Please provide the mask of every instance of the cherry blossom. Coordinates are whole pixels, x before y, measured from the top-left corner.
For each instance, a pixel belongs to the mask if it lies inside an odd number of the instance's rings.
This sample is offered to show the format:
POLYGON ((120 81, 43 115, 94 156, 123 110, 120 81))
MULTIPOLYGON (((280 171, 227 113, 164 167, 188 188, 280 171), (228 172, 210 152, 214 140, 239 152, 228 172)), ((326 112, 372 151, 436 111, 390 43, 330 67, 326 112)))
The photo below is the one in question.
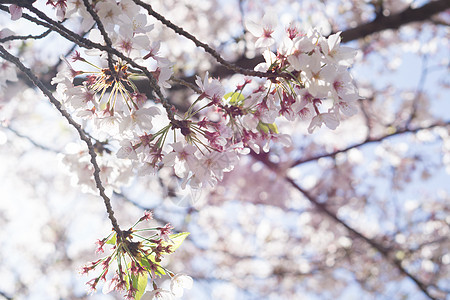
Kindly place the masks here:
POLYGON ((11 16, 11 20, 15 21, 16 20, 20 19, 22 16, 22 7, 19 6, 14 4, 11 4, 9 7, 10 14, 11 16))
POLYGON ((186 289, 191 289, 193 285, 193 280, 190 276, 182 274, 176 274, 176 275, 172 277, 170 285, 170 290, 173 295, 178 298, 182 297, 183 295, 183 290, 186 289))
POLYGON ((274 44, 275 41, 272 35, 277 25, 277 20, 273 14, 265 14, 262 20, 262 24, 257 23, 250 20, 246 22, 246 26, 249 31, 256 37, 259 39, 255 42, 255 47, 259 48, 268 47, 274 44))
POLYGON ((149 299, 154 300, 173 300, 174 298, 171 292, 161 289, 154 289, 156 290, 152 290, 148 295, 149 299))
MULTIPOLYGON (((444 246, 446 189, 439 189, 436 196, 429 191, 403 190, 406 185, 438 176, 441 159, 448 166, 448 121, 435 117, 436 111, 444 115, 445 110, 431 100, 441 98, 426 85, 428 75, 446 64, 437 60, 447 43, 440 28, 447 20, 437 13, 423 29, 416 22, 405 25, 410 11, 420 9, 406 1, 362 2, 351 0, 347 4, 289 0, 290 8, 268 0, 260 7, 253 1, 239 1, 239 10, 227 2, 191 1, 188 6, 179 1, 110 0, 106 1, 49 0, 47 8, 55 8, 57 14, 47 16, 36 1, 22 7, 14 4, 2 8, 13 21, 25 16, 19 23, 8 22, 0 32, 0 125, 0 145, 5 152, 6 187, 10 178, 23 178, 15 189, 14 202, 29 189, 35 199, 47 199, 31 207, 33 215, 46 216, 46 209, 54 212, 53 198, 73 209, 73 219, 58 214, 46 223, 28 227, 26 245, 33 245, 33 257, 45 257, 41 261, 52 261, 39 252, 67 246, 68 251, 57 257, 59 264, 75 263, 72 230, 58 227, 65 219, 90 225, 85 240, 92 231, 113 228, 110 235, 97 240, 96 250, 103 257, 84 266, 80 272, 95 274, 86 284, 92 293, 102 284, 104 292, 120 291, 127 300, 141 297, 148 279, 152 286, 144 297, 167 300, 182 296, 193 280, 239 282, 245 290, 251 284, 256 297, 299 298, 298 289, 315 295, 344 294, 355 284, 374 293, 403 296, 379 289, 387 280, 395 289, 406 280, 432 299, 444 298, 445 266, 450 260, 444 246), (405 49, 424 59, 419 86, 402 90, 386 80, 384 66, 399 67, 405 49), (66 172, 52 181, 46 164, 37 171, 23 168, 27 159, 40 163, 26 151, 34 148, 55 153, 66 172), (194 240, 182 250, 176 262, 161 263, 162 259, 176 250, 187 233, 180 234, 171 226, 193 229, 194 240), (202 192, 204 196, 167 213, 180 198, 180 189, 202 192), (36 134, 36 119, 43 123, 53 120, 55 108, 67 122, 36 134), (425 141, 443 153, 426 157, 416 149, 430 146, 424 142, 413 148, 402 137, 406 132, 413 141, 425 141), (373 73, 380 72, 379 83, 367 82, 354 61, 367 68, 374 61, 373 73), (86 199, 104 219, 110 223, 100 225, 85 217, 95 214, 82 206, 86 199), (401 11, 400 29, 384 30, 384 22, 401 11), (37 33, 16 27, 26 21, 50 29, 37 33), (74 186, 87 193, 70 204, 68 191, 74 186), (49 247, 35 247, 36 228, 40 228, 49 247), (38 46, 54 39, 59 46, 48 53, 38 46), (53 104, 43 109, 36 100, 43 98, 36 86, 53 104), (360 26, 369 27, 379 25, 372 35, 359 33, 360 26), (160 280, 171 277, 170 291, 161 289, 160 280), (390 177, 382 188, 365 179, 371 177, 377 182, 390 177), (47 196, 46 184, 63 196, 47 196), (343 44, 356 37, 362 38, 352 44, 359 52, 343 44), (197 266, 207 260, 209 268, 198 272, 197 266), (48 141, 51 132, 58 132, 56 141, 48 141), (384 195, 385 191, 396 196, 395 202, 384 195), (261 15, 265 16, 257 22, 250 20, 256 15, 261 15), (172 273, 171 268, 193 276, 172 273), (331 283, 323 290, 320 282, 331 283), (31 83, 17 80, 28 77, 31 83), (129 221, 134 226, 122 228, 129 221), (374 149, 363 148, 370 143, 374 149)), ((12 272, 3 277, 28 280, 11 255, 12 272)), ((61 290, 60 298, 76 298, 76 292, 61 290)), ((20 203, 21 220, 29 207, 20 203)), ((214 288, 214 297, 221 298, 220 287, 214 288)), ((15 213, 6 212, 7 225, 15 213)), ((236 287, 237 298, 246 296, 236 287)))

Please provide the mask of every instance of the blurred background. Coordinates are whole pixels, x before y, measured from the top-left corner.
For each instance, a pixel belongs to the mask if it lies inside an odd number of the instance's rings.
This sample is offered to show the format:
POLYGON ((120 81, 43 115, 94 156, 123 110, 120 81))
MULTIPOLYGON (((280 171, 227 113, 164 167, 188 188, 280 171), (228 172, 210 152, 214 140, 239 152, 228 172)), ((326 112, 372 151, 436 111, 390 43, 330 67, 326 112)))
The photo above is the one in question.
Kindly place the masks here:
MULTIPOLYGON (((194 280, 194 288, 185 291, 184 299, 449 299, 450 150, 449 3, 445 1, 378 0, 256 1, 247 0, 207 1, 148 1, 155 10, 218 51, 227 60, 251 69, 264 59, 254 45, 255 38, 243 26, 245 20, 261 20, 265 12, 278 15, 280 34, 292 23, 303 31, 316 27, 326 36, 342 30, 343 44, 359 50, 351 73, 361 95, 358 114, 346 120, 334 132, 325 127, 308 135, 306 122, 277 124, 281 132, 289 133, 293 139, 292 147, 273 146, 269 153, 242 157, 239 165, 211 190, 181 189, 179 180, 170 172, 123 178, 108 189, 119 222, 123 228, 130 226, 148 209, 154 212, 154 225, 171 223, 177 231, 190 231, 190 236, 178 250, 164 261, 173 271, 190 275, 194 280)), ((121 294, 98 292, 88 297, 85 284, 92 276, 82 276, 77 272, 86 263, 97 259, 95 241, 107 236, 111 229, 101 198, 78 184, 75 170, 77 166, 71 155, 86 149, 77 134, 42 95, 17 71, 18 80, 0 86, 0 298, 11 299, 122 299, 121 294)), ((174 64, 174 77, 193 82, 195 74, 203 77, 206 71, 219 78, 230 91, 245 78, 222 67, 204 51, 148 16, 155 40, 162 40, 161 53, 174 64)), ((60 55, 68 55, 79 49, 53 31, 43 37, 15 41, 10 47, 51 89, 50 80, 62 66, 60 55)), ((0 28, 14 31, 18 35, 41 35, 46 29, 23 19, 12 22, 2 3, 0 13, 0 28)), ((195 99, 190 90, 173 83, 168 92, 172 103, 182 110, 195 99)), ((109 167, 119 169, 122 162, 115 157, 113 144, 100 157, 109 167)), ((64 25, 81 34, 82 16, 70 20, 64 25)), ((40 0, 34 5, 55 19, 55 11, 40 0)), ((12 73, 1 71, 4 82, 12 73)))

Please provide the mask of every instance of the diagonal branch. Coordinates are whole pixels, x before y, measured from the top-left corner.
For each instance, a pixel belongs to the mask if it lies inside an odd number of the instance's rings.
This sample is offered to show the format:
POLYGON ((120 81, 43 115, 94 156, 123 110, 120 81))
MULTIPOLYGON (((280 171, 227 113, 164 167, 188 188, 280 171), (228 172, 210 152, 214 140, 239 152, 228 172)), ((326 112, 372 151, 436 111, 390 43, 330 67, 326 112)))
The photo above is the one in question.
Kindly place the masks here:
MULTIPOLYGON (((95 21, 99 30, 100 30, 101 34, 103 37, 106 44, 109 48, 112 48, 112 42, 105 30, 104 26, 96 12, 93 10, 92 6, 89 2, 88 0, 83 0, 85 6, 87 10, 92 17, 95 21)), ((116 73, 115 70, 111 53, 108 50, 107 54, 108 60, 108 64, 110 71, 114 74, 116 73)))
POLYGON ((406 24, 413 22, 419 22, 424 21, 430 18, 434 15, 445 11, 450 8, 450 1, 446 0, 439 0, 437 1, 432 1, 418 8, 412 8, 410 7, 399 13, 391 15, 387 17, 382 16, 369 23, 361 24, 354 28, 343 30, 341 34, 342 40, 343 42, 347 42, 365 37, 372 34, 388 29, 397 29, 406 24))
POLYGON ((281 74, 266 72, 261 72, 250 69, 246 69, 238 66, 238 65, 231 63, 222 58, 218 52, 213 49, 208 45, 200 41, 194 36, 180 27, 174 24, 168 20, 158 13, 154 11, 151 5, 147 4, 140 0, 132 0, 137 4, 141 6, 146 9, 149 14, 154 17, 166 26, 171 29, 178 34, 194 42, 196 46, 204 49, 208 53, 212 56, 223 66, 231 71, 249 76, 264 77, 270 78, 279 77, 291 78, 291 74, 281 74))
POLYGON ((82 140, 87 144, 91 160, 90 160, 94 168, 94 179, 97 187, 106 207, 109 218, 115 231, 120 235, 121 231, 114 214, 109 197, 105 193, 105 188, 104 188, 100 178, 100 169, 96 159, 96 155, 94 147, 90 139, 84 132, 81 126, 75 122, 68 112, 64 110, 61 104, 44 85, 33 73, 30 69, 24 66, 19 59, 11 54, 4 48, 0 44, 0 57, 5 59, 16 65, 16 67, 26 74, 29 79, 47 96, 50 101, 67 121, 71 125, 75 128, 82 140))
POLYGON ((438 300, 430 294, 428 290, 428 286, 413 274, 411 273, 402 266, 402 261, 392 256, 387 249, 382 246, 375 241, 367 237, 352 227, 348 225, 345 221, 341 220, 335 213, 328 209, 326 205, 317 201, 309 192, 305 190, 301 187, 290 177, 286 176, 285 180, 291 184, 294 188, 300 192, 320 211, 335 221, 343 226, 352 234, 365 242, 378 251, 389 263, 393 265, 405 276, 412 280, 417 286, 428 298, 438 300))
MULTIPOLYGON (((411 279, 423 293, 427 295, 431 299, 438 300, 434 297, 428 292, 428 286, 402 266, 402 261, 394 257, 392 257, 387 249, 372 239, 368 238, 363 234, 349 225, 328 208, 326 204, 320 202, 315 198, 306 190, 299 185, 289 176, 285 175, 284 178, 292 187, 304 195, 319 211, 347 229, 352 235, 360 239, 378 251, 388 262, 394 266, 405 276, 411 279)), ((257 154, 252 151, 252 156, 259 161, 263 163, 268 167, 275 172, 277 171, 277 165, 268 160, 268 154, 257 154)))
POLYGON ((50 34, 52 31, 52 29, 49 29, 39 35, 34 35, 18 36, 13 35, 0 39, 0 43, 3 43, 8 41, 17 40, 22 40, 33 39, 35 40, 43 38, 50 34))
POLYGON ((15 129, 11 127, 8 125, 3 125, 1 126, 10 131, 18 137, 26 140, 32 144, 34 146, 40 149, 50 152, 57 153, 61 153, 61 152, 55 149, 50 148, 44 145, 40 144, 35 141, 30 137, 22 134, 15 129))
POLYGON ((413 129, 407 129, 407 128, 393 132, 395 133, 385 135, 378 138, 369 138, 360 143, 349 146, 349 147, 332 152, 318 155, 306 158, 299 159, 292 163, 290 167, 294 167, 301 164, 317 160, 321 158, 328 157, 332 157, 340 153, 346 152, 354 148, 358 148, 371 143, 380 142, 391 137, 407 133, 415 133, 421 130, 425 130, 430 129, 437 127, 445 127, 450 125, 450 120, 445 122, 438 122, 428 126, 424 127, 420 127, 413 129))

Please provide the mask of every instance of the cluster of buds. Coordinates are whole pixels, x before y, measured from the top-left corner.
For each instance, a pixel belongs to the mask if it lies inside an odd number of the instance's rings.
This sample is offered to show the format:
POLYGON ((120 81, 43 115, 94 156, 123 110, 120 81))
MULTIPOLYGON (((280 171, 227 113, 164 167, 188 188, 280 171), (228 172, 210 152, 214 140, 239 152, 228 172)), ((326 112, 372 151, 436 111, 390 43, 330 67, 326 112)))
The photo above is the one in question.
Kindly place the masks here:
POLYGON ((155 298, 161 295, 166 295, 167 299, 183 296, 183 288, 190 288, 192 285, 192 280, 189 276, 180 274, 176 275, 160 264, 163 257, 172 253, 180 246, 189 233, 171 234, 172 227, 169 223, 162 227, 139 229, 135 227, 140 223, 152 219, 152 213, 147 211, 130 229, 118 232, 114 231, 107 237, 97 241, 97 253, 105 253, 104 247, 109 244, 112 248, 111 253, 107 256, 90 263, 81 269, 81 274, 86 274, 94 270, 99 270, 99 275, 87 282, 91 292, 95 291, 99 282, 105 281, 103 292, 107 293, 114 290, 125 293, 124 295, 125 299, 140 299, 146 290, 148 279, 152 282, 153 289, 150 293, 155 298), (165 275, 171 276, 171 291, 167 291, 159 288, 154 280, 165 275))

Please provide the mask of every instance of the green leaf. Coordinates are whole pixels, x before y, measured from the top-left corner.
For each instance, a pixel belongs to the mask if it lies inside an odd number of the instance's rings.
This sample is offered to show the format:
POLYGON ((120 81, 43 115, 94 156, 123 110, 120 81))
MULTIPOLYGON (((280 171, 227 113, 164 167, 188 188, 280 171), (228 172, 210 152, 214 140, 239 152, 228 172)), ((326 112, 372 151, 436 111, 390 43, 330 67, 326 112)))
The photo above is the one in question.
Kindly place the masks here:
POLYGON ((242 103, 245 99, 244 95, 240 92, 230 92, 225 95, 224 96, 225 99, 231 98, 229 101, 231 105, 237 105, 242 103))
POLYGON ((159 263, 155 261, 155 255, 153 254, 151 254, 141 258, 140 262, 142 266, 144 266, 150 273, 151 271, 151 265, 156 263, 157 267, 155 271, 155 275, 158 275, 159 277, 163 277, 161 276, 166 274, 166 273, 163 268, 160 267, 159 263))
POLYGON ((133 287, 137 289, 137 291, 134 299, 137 300, 141 299, 141 298, 145 292, 148 280, 147 278, 147 274, 141 274, 143 275, 135 276, 137 275, 132 275, 132 277, 133 287))
POLYGON ((163 241, 162 244, 164 246, 170 245, 171 247, 169 248, 173 251, 175 251, 183 242, 190 233, 188 232, 181 232, 183 233, 173 234, 169 236, 170 240, 172 240, 173 243, 169 242, 168 243, 163 241))
POLYGON ((274 123, 270 124, 259 121, 258 127, 256 128, 263 132, 267 134, 270 133, 268 132, 277 134, 279 133, 277 127, 278 126, 274 123))
POLYGON ((111 237, 106 243, 106 244, 115 245, 116 243, 116 233, 114 233, 111 237))

